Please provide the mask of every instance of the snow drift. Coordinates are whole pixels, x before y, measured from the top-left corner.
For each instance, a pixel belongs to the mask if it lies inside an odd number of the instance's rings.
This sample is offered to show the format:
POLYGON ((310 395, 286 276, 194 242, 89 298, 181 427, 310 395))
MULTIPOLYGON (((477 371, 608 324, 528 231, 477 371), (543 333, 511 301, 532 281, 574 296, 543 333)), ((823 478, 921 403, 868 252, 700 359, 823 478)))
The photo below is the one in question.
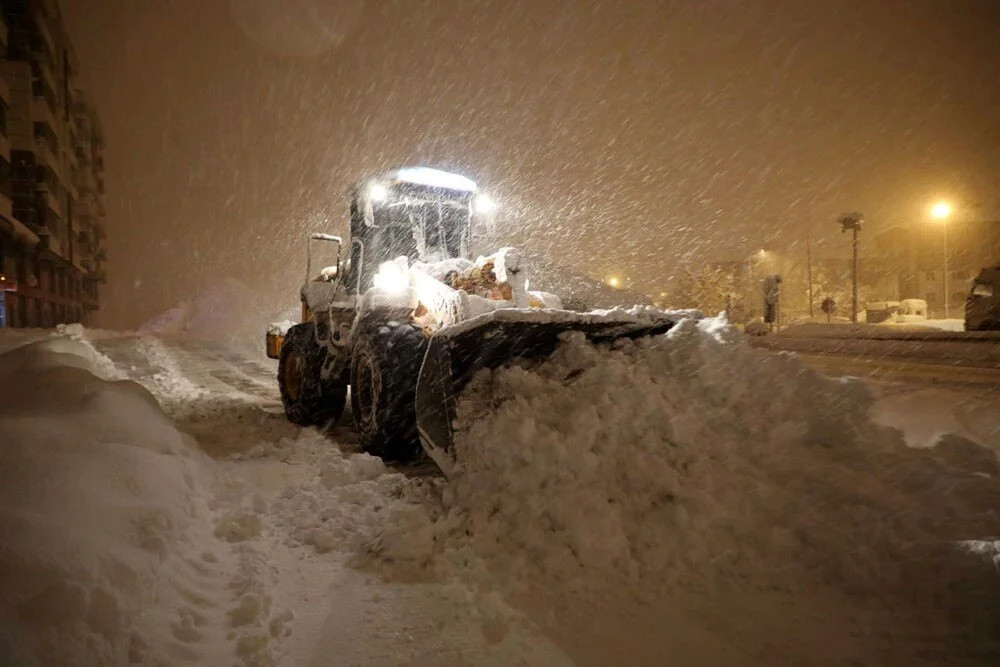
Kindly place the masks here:
MULTIPOLYGON (((833 380, 807 370, 793 356, 749 348, 741 334, 717 319, 685 320, 666 336, 597 346, 569 333, 553 358, 480 373, 460 398, 456 467, 447 482, 426 465, 394 467, 358 452, 347 427, 328 434, 292 427, 280 415, 259 409, 271 373, 215 346, 134 336, 97 341, 98 352, 76 328, 28 345, 39 333, 17 338, 18 347, 0 359, 0 664, 312 664, 289 656, 337 656, 318 640, 338 628, 361 662, 431 664, 515 664, 514 656, 567 654, 578 664, 939 664, 997 664, 1000 620, 1000 470, 995 453, 966 439, 993 427, 992 419, 957 435, 934 431, 934 446, 906 447, 899 431, 872 422, 873 397, 861 382, 833 380), (352 579, 366 609, 345 601, 340 579, 329 580, 341 560, 377 568, 383 582, 369 582, 370 567, 352 579), (122 368, 147 387, 118 379, 122 368), (470 652, 453 652, 460 636, 470 652)), ((918 406, 941 398, 921 395, 918 406)))
POLYGON ((165 415, 149 391, 133 381, 120 380, 113 363, 80 338, 81 330, 65 329, 60 334, 22 345, 0 356, 0 542, 0 665, 229 664, 234 656, 249 664, 259 664, 268 652, 268 609, 261 607, 260 583, 242 556, 229 545, 245 538, 231 508, 213 508, 214 465, 165 415))
MULTIPOLYGON (((799 664, 834 659, 900 663, 1000 656, 1000 588, 994 565, 963 547, 1000 534, 1000 473, 994 453, 962 439, 928 450, 908 449, 898 431, 871 422, 872 395, 859 381, 833 380, 806 369, 791 355, 750 350, 738 332, 717 319, 686 320, 665 336, 604 346, 591 345, 580 335, 568 335, 551 362, 481 372, 461 398, 449 513, 437 522, 439 555, 483 586, 493 586, 531 606, 554 599, 556 617, 612 597, 639 606, 696 601, 698 616, 717 626, 711 640, 736 648, 744 663, 782 656, 799 664), (748 618, 742 600, 767 619, 748 618)), ((589 629, 615 622, 615 617, 594 609, 589 629)))

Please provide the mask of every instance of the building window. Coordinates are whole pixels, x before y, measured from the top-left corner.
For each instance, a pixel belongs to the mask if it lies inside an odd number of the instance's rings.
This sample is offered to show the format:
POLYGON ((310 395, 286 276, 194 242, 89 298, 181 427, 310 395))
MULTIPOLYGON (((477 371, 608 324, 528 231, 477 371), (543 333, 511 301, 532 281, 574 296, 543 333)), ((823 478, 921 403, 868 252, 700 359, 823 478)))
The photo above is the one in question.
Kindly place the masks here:
POLYGON ((0 156, 0 193, 7 197, 8 199, 12 198, 11 164, 6 159, 0 156))

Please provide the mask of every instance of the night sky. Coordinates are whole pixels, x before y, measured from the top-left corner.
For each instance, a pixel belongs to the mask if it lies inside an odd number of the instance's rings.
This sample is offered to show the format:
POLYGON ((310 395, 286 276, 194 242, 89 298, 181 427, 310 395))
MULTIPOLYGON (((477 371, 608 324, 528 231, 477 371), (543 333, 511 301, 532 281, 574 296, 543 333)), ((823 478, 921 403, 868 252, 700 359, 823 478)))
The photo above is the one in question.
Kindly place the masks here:
POLYGON ((633 277, 638 286, 657 291, 681 266, 825 236, 827 254, 848 251, 834 221, 839 212, 861 210, 874 230, 896 224, 921 224, 930 201, 942 196, 968 207, 959 216, 1000 219, 1000 1, 805 2, 755 1, 487 2, 264 0, 62 0, 65 18, 106 133, 109 262, 101 324, 131 327, 187 298, 209 282, 234 277, 256 289, 276 310, 295 305, 304 263, 303 234, 314 229, 345 230, 347 187, 367 174, 393 165, 423 163, 461 170, 494 194, 503 208, 502 227, 511 242, 540 249, 599 276, 609 271, 633 277))

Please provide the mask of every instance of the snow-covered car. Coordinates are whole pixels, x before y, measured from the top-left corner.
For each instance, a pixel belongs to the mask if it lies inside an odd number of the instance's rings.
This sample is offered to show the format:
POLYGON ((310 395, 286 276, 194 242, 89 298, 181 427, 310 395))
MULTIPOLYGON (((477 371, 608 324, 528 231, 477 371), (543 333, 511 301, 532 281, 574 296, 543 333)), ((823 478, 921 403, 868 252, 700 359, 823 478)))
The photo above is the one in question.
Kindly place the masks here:
POLYGON ((865 312, 865 321, 868 323, 879 323, 896 319, 897 315, 901 314, 903 310, 901 303, 897 301, 881 301, 879 302, 870 302, 866 305, 865 312))

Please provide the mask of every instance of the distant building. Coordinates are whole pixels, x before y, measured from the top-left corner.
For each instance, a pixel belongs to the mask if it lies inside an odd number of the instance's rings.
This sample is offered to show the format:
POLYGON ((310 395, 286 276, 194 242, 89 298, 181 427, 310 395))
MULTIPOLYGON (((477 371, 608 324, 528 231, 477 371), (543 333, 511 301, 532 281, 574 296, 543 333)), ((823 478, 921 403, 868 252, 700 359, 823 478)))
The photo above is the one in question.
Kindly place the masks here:
MULTIPOLYGON (((917 298, 926 300, 932 316, 943 316, 944 300, 944 231, 941 225, 929 222, 922 225, 894 227, 871 236, 862 246, 862 261, 865 266, 871 297, 881 300, 894 300, 917 298)), ((960 317, 972 280, 982 268, 1000 263, 1000 221, 947 221, 948 261, 948 286, 951 317, 960 317)))
POLYGON ((78 60, 63 26, 57 0, 0 0, 0 52, 4 57, 0 71, 0 326, 49 327, 62 323, 87 322, 99 305, 98 285, 104 282, 104 180, 103 137, 99 117, 77 84, 78 60))

